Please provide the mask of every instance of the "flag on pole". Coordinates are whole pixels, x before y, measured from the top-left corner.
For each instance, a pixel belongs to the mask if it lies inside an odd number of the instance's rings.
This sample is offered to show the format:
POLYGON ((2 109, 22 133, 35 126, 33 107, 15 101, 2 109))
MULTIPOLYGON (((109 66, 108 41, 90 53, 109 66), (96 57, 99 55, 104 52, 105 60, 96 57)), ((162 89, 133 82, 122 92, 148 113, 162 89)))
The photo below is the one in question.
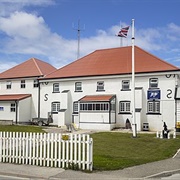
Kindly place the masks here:
POLYGON ((126 39, 129 28, 129 26, 126 27, 122 28, 119 32, 117 36, 120 37, 125 37, 126 39))

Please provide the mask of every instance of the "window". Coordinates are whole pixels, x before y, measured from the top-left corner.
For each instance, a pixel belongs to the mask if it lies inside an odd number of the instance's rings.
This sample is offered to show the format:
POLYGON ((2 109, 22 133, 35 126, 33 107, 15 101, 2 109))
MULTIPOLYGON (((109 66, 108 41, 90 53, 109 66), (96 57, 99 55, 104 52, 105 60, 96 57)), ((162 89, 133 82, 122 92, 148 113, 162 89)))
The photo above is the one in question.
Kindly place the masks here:
POLYGON ((34 85, 34 89, 35 88, 39 86, 38 81, 39 80, 34 80, 33 87, 34 85))
POLYGON ((102 81, 98 82, 97 83, 97 91, 104 91, 104 82, 102 81))
POLYGON ((0 107, 0 111, 4 111, 4 107, 0 107))
POLYGON ((130 113, 130 101, 120 101, 119 104, 119 113, 130 113))
POLYGON ((149 81, 149 88, 158 88, 158 78, 150 78, 149 81))
POLYGON ((21 80, 21 88, 25 88, 26 87, 25 80, 21 80))
POLYGON ((54 83, 53 86, 53 92, 60 92, 59 89, 59 83, 54 83))
POLYGON ((80 110, 83 111, 108 111, 109 109, 109 103, 105 102, 101 102, 103 103, 80 103, 80 110))
POLYGON ((148 113, 159 114, 160 112, 160 101, 155 100, 153 101, 148 101, 148 113))
POLYGON ((11 89, 12 83, 11 81, 7 81, 6 84, 7 89, 11 89))
POLYGON ((82 82, 76 82, 75 85, 75 92, 82 92, 82 82))
POLYGON ((73 103, 73 113, 78 114, 78 102, 77 101, 73 103))
POLYGON ((129 89, 130 84, 129 80, 123 80, 122 83, 122 90, 129 90, 130 88, 129 89))
POLYGON ((52 108, 51 108, 53 113, 58 113, 60 110, 60 102, 52 102, 52 108))
POLYGON ((116 107, 115 98, 112 100, 111 101, 111 112, 115 112, 116 111, 116 107))
POLYGON ((15 112, 16 110, 15 103, 12 103, 10 109, 11 112, 15 112))

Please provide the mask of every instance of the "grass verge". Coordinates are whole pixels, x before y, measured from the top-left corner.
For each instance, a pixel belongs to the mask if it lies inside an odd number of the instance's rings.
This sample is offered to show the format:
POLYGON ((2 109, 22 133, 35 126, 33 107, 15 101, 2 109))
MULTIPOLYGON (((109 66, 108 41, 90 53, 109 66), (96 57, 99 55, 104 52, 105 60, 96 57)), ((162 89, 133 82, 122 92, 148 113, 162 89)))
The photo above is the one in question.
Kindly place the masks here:
POLYGON ((0 125, 0 131, 13 132, 33 132, 42 133, 40 132, 44 133, 45 132, 42 128, 42 127, 35 126, 17 125, 0 125))
POLYGON ((114 170, 126 168, 132 166, 143 164, 155 161, 161 160, 172 157, 180 147, 180 143, 179 136, 175 139, 162 139, 156 138, 156 134, 138 134, 138 138, 132 138, 132 134, 128 133, 110 132, 100 132, 102 133, 97 133, 90 135, 93 139, 94 145, 93 152, 94 170, 114 170))

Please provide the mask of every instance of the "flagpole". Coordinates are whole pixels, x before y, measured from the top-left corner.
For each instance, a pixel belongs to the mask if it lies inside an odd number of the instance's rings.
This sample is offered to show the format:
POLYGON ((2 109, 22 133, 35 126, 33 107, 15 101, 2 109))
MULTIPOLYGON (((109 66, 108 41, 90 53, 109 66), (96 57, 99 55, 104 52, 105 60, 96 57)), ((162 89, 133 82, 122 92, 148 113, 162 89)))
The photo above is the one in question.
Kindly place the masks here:
POLYGON ((132 19, 132 125, 133 137, 137 137, 137 129, 136 125, 135 110, 135 64, 134 60, 135 62, 134 51, 134 43, 135 39, 134 34, 134 19, 132 19))

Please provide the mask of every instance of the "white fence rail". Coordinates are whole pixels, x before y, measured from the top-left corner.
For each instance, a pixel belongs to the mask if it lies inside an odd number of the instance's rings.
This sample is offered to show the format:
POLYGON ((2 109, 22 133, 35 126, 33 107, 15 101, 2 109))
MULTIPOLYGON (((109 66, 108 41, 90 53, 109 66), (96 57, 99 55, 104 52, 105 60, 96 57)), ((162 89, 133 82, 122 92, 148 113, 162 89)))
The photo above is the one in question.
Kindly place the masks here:
POLYGON ((0 132, 0 162, 14 163, 21 164, 26 164, 51 167, 68 168, 77 169, 88 170, 92 171, 93 163, 93 142, 92 138, 88 135, 84 134, 67 134, 47 133, 49 134, 43 133, 36 133, 14 132, 0 132))

